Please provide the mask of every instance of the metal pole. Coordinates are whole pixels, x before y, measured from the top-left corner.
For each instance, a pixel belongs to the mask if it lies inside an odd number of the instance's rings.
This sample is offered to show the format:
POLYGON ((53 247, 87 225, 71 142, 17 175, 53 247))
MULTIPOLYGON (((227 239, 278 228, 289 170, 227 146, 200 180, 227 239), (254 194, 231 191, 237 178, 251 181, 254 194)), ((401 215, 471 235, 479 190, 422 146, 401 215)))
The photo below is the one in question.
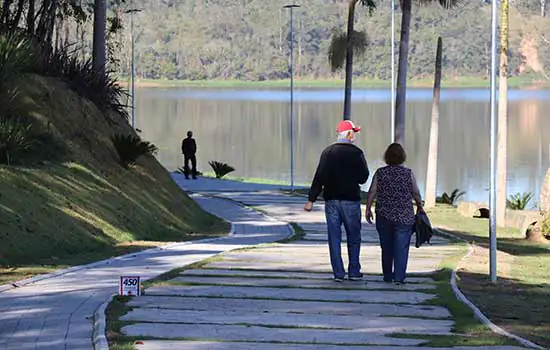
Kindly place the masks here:
POLYGON ((496 91, 497 57, 497 28, 498 0, 492 0, 492 29, 491 70, 490 105, 491 116, 490 133, 490 216, 489 232, 490 238, 490 278, 493 283, 497 281, 497 262, 496 215, 496 192, 497 170, 496 166, 497 154, 496 140, 497 130, 496 99, 497 98, 496 91))
POLYGON ((290 82, 290 189, 293 193, 294 189, 294 124, 294 67, 293 69, 294 63, 293 51, 294 49, 294 39, 293 16, 293 9, 301 6, 293 4, 294 5, 288 5, 283 7, 290 9, 290 58, 289 62, 290 82))
POLYGON ((391 11, 391 142, 393 143, 395 140, 395 0, 392 0, 391 3, 392 8, 391 11))
POLYGON ((132 101, 131 108, 132 128, 135 128, 135 82, 134 84, 135 78, 135 66, 134 59, 135 61, 134 27, 134 11, 132 11, 131 14, 131 70, 131 97, 132 101))

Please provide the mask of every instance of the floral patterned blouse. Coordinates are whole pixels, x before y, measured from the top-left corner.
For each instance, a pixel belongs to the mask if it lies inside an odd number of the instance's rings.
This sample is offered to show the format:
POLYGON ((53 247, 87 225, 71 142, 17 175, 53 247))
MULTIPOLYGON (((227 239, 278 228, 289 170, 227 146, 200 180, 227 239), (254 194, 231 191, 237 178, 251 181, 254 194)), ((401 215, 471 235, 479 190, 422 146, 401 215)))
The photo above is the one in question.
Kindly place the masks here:
POLYGON ((411 225, 415 222, 415 217, 413 205, 413 193, 416 184, 412 170, 400 165, 388 165, 377 170, 373 181, 377 182, 373 186, 376 193, 376 215, 381 216, 388 220, 401 224, 411 225))

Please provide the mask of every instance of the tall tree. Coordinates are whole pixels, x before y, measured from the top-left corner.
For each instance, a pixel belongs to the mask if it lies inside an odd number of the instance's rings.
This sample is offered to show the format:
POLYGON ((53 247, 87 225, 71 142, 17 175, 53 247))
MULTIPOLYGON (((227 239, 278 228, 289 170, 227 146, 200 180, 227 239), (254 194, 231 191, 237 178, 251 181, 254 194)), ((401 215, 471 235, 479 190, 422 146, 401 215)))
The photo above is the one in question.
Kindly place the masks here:
POLYGON ((429 208, 435 206, 436 202, 437 174, 438 150, 438 129, 439 123, 440 101, 441 82, 442 72, 442 39, 440 36, 438 39, 436 55, 435 72, 432 109, 429 148, 426 183, 425 203, 425 207, 429 208))
POLYGON ((354 30, 355 14, 356 7, 359 3, 365 7, 371 12, 376 8, 375 4, 373 0, 349 0, 348 9, 347 33, 336 32, 332 39, 329 51, 329 58, 331 65, 333 71, 340 69, 345 61, 345 92, 343 118, 350 119, 351 111, 351 100, 353 69, 353 61, 354 53, 363 54, 367 44, 367 38, 365 32, 359 32, 354 30))
MULTIPOLYGON (((400 0, 400 4, 402 13, 400 40, 396 94, 395 117, 395 139, 394 141, 404 145, 405 141, 405 127, 406 97, 407 75, 410 35, 410 25, 412 13, 412 4, 413 0, 400 0)), ((447 9, 457 4, 460 0, 415 0, 420 4, 438 3, 443 7, 447 9)))
POLYGON ((501 0, 500 7, 500 56, 499 79, 498 121, 497 144, 497 225, 504 226, 506 214, 507 178, 507 92, 508 86, 507 82, 508 70, 509 27, 509 0, 501 0))
POLYGON ((106 0, 95 0, 94 5, 94 21, 93 44, 93 66, 96 71, 104 72, 106 63, 106 33, 107 11, 106 0))

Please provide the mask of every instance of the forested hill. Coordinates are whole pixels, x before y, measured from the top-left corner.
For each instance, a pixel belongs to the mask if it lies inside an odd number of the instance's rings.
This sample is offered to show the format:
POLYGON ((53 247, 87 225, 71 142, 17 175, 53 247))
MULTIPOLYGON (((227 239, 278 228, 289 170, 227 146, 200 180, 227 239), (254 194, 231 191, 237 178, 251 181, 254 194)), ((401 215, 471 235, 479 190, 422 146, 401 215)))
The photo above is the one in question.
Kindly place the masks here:
MULTIPOLYGON (((288 76, 289 11, 281 8, 288 3, 282 0, 137 0, 133 5, 144 10, 135 16, 136 50, 136 69, 138 77, 157 79, 230 79, 259 80, 284 78, 288 76)), ((413 12, 409 71, 411 77, 420 78, 432 75, 437 36, 442 35, 444 46, 444 70, 447 78, 462 76, 487 76, 489 67, 490 39, 490 5, 478 0, 468 0, 456 8, 447 11, 437 6, 414 7, 413 12)), ((295 11, 296 51, 297 75, 304 78, 334 78, 327 60, 327 52, 333 30, 343 29, 347 16, 347 0, 301 0, 302 7, 295 11)), ((510 25, 511 75, 518 75, 536 72, 543 77, 550 66, 550 18, 541 16, 540 0, 512 1, 510 25)), ((370 17, 366 9, 358 8, 355 27, 368 33, 370 45, 364 57, 357 57, 354 69, 357 76, 366 78, 387 79, 390 74, 390 0, 377 1, 378 8, 370 17)), ((124 15, 124 29, 113 45, 123 58, 118 69, 126 76, 130 66, 129 15, 124 15)), ((396 17, 396 40, 399 40, 400 16, 399 10, 396 17)))

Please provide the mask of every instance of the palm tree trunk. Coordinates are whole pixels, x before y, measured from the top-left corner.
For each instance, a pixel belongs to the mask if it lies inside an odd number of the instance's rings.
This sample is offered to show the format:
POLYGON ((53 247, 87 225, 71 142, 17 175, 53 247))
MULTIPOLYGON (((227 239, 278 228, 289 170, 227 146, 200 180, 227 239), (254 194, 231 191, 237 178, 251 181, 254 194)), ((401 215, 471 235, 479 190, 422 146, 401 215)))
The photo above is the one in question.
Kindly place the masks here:
POLYGON ((545 17, 546 15, 546 0, 540 0, 540 9, 541 17, 545 17))
POLYGON ((106 59, 106 0, 95 0, 94 9, 94 22, 93 45, 93 66, 96 71, 103 72, 105 71, 106 59))
POLYGON ((35 35, 35 1, 33 0, 29 0, 29 6, 27 14, 27 33, 31 35, 35 35))
POLYGON ((506 210, 507 180, 507 88, 508 60, 509 13, 509 0, 501 0, 500 9, 500 56, 499 79, 498 123, 497 142, 497 225, 501 226, 505 225, 506 210))
POLYGON ((436 202, 437 172, 438 150, 438 129, 440 106, 440 97, 442 68, 442 39, 440 36, 438 40, 436 57, 434 85, 430 135, 429 148, 426 183, 425 204, 426 208, 435 207, 436 202))
POLYGON ((352 89, 353 67, 353 48, 352 41, 354 30, 355 8, 358 0, 350 0, 349 3, 347 33, 346 60, 345 65, 345 88, 344 107, 343 120, 350 120, 351 110, 351 95, 352 89))
POLYGON ((406 92, 407 74, 410 32, 410 27, 412 4, 412 0, 402 0, 401 3, 402 15, 401 32, 398 65, 398 70, 395 113, 395 142, 405 145, 405 123, 406 101, 406 92))

